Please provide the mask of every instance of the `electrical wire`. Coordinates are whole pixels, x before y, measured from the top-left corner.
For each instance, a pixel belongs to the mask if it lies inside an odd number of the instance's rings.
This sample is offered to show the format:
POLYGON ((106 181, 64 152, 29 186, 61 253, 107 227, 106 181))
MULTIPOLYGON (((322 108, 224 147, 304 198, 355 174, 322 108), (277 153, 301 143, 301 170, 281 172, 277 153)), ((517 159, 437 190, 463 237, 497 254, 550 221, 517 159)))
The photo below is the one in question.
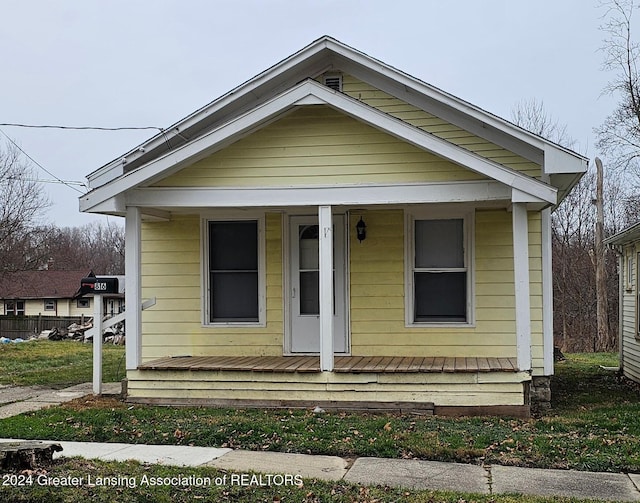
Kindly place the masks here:
POLYGON ((19 150, 29 159, 37 166, 50 176, 54 178, 58 182, 64 185, 81 194, 85 193, 69 183, 61 179, 53 173, 45 168, 39 163, 34 159, 25 151, 10 137, 0 128, 0 133, 5 136, 10 143, 19 150))
POLYGON ((88 126, 75 126, 53 125, 36 125, 17 123, 0 123, 0 126, 12 127, 31 128, 51 129, 72 130, 86 130, 109 131, 136 130, 153 130, 163 132, 163 128, 151 126, 135 127, 110 127, 88 126))

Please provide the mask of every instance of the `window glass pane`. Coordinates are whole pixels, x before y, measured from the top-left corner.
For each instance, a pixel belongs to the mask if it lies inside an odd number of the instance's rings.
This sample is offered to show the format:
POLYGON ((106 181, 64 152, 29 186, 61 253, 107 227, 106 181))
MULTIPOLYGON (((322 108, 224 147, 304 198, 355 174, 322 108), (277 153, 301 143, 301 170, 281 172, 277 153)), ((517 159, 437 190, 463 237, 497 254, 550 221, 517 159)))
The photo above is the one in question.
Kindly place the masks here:
POLYGON ((415 266, 419 268, 464 268, 463 219, 452 219, 450 220, 415 220, 415 266))
POLYGON ((258 309, 258 221, 226 221, 226 222, 209 222, 210 315, 211 321, 217 322, 232 321, 259 321, 258 309))
POLYGON ((319 273, 316 271, 308 271, 306 272, 300 272, 300 293, 299 297, 300 301, 300 314, 309 315, 319 315, 319 273))
POLYGON ((414 277, 415 289, 415 321, 466 321, 466 272, 448 272, 442 273, 416 272, 414 277))
POLYGON ((299 243, 299 253, 300 269, 305 270, 317 270, 319 267, 319 225, 301 225, 299 228, 299 234, 300 238, 299 243))
POLYGON ((210 270, 258 270, 258 225, 256 221, 232 221, 228 222, 209 222, 210 250, 210 270))
POLYGON ((211 272, 211 313, 212 321, 258 321, 258 272, 211 272))

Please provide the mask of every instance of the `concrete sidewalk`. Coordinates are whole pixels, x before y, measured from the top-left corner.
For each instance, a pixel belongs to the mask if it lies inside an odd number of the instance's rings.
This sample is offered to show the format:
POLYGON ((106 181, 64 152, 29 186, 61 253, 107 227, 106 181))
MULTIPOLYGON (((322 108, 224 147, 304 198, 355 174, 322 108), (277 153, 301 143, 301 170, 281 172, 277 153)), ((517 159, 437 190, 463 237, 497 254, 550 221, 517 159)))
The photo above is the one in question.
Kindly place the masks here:
MULTIPOLYGON (((370 458, 357 458, 354 462, 339 457, 269 452, 261 452, 201 447, 108 443, 70 442, 60 441, 63 451, 53 457, 79 457, 109 461, 135 460, 143 463, 193 467, 206 466, 242 473, 253 472, 273 474, 288 474, 328 481, 344 480, 351 483, 370 486, 375 485, 431 490, 449 490, 489 495, 494 494, 515 493, 545 496, 559 496, 622 502, 640 501, 640 475, 539 469, 499 466, 482 466, 466 464, 416 460, 370 458)), ((2 439, 0 442, 15 442, 15 439, 2 439)))
MULTIPOLYGON (((431 461, 373 458, 344 459, 339 457, 236 450, 217 448, 133 444, 54 441, 63 447, 63 451, 53 455, 115 461, 135 460, 144 463, 180 466, 206 466, 239 472, 280 473, 331 481, 344 480, 359 485, 382 485, 405 488, 450 490, 484 494, 514 493, 547 496, 557 496, 625 502, 640 501, 640 475, 539 469, 501 466, 486 466, 431 461)), ((59 390, 41 387, 0 388, 0 418, 7 417, 53 405, 91 394, 91 384, 87 383, 59 390)), ((104 384, 104 394, 120 394, 120 383, 104 384)), ((0 439, 0 443, 16 441, 11 439, 0 439)))
MULTIPOLYGON (((2 419, 23 413, 38 410, 50 406, 59 405, 68 401, 88 395, 92 393, 92 383, 84 383, 61 389, 54 389, 50 387, 42 386, 0 386, 0 419, 2 419)), ((117 395, 121 393, 121 383, 103 383, 103 395, 117 395)))

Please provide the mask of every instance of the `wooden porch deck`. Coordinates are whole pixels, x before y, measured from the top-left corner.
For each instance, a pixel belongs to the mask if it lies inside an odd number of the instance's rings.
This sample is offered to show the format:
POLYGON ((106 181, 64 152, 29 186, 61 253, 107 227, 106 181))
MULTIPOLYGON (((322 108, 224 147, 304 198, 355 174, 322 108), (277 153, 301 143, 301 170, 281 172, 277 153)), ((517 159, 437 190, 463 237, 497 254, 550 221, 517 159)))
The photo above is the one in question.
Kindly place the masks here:
MULTIPOLYGON (((370 357, 336 356, 334 363, 334 371, 340 373, 466 373, 489 372, 517 372, 516 358, 426 357, 370 357)), ((139 366, 139 370, 171 370, 280 372, 286 373, 301 372, 313 373, 321 371, 319 357, 312 356, 224 357, 202 357, 180 356, 178 357, 166 357, 150 361, 139 366)))

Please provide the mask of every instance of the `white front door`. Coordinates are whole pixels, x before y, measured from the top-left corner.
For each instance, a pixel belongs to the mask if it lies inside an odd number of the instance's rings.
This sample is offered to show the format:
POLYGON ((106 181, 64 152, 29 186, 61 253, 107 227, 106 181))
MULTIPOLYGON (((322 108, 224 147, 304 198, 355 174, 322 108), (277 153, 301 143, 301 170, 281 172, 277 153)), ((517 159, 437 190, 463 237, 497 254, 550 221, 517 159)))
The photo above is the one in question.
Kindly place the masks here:
MULTIPOLYGON (((289 292, 290 342, 290 352, 295 353, 320 353, 319 296, 319 229, 317 216, 291 216, 290 221, 290 284, 289 292)), ((333 319, 334 353, 347 353, 346 307, 345 254, 345 215, 333 215, 334 237, 334 315, 333 319)))

